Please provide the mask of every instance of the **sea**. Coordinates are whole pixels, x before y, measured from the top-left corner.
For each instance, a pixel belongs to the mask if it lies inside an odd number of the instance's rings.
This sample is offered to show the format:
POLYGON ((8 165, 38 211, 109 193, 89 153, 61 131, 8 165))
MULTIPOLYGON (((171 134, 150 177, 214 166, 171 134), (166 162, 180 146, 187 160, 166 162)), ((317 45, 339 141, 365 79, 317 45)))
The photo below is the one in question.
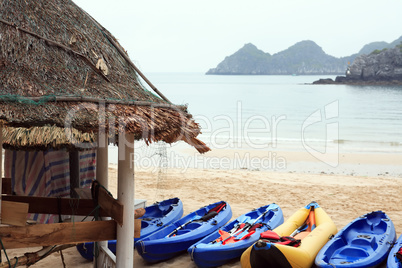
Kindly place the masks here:
MULTIPOLYGON (((335 76, 261 75, 206 75, 202 73, 147 73, 147 77, 172 103, 187 106, 195 121, 200 124, 202 133, 198 137, 213 150, 257 150, 274 152, 279 151, 307 151, 315 155, 350 153, 402 153, 402 86, 366 86, 344 85, 312 85, 313 81, 323 78, 335 78, 335 76)), ((169 151, 185 151, 188 147, 182 142, 167 146, 169 151)), ((148 148, 144 143, 138 142, 136 151, 145 151, 148 155, 153 149, 148 148)), ((155 154, 160 154, 162 145, 155 144, 155 154)))

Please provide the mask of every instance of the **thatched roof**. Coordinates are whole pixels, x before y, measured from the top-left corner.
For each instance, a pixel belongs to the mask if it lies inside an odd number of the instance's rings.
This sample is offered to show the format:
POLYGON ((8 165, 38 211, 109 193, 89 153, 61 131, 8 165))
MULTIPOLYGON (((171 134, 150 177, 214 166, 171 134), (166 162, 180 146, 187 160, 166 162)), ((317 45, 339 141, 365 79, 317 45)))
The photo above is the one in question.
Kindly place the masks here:
POLYGON ((38 151, 39 150, 47 150, 51 148, 65 148, 69 150, 83 150, 97 147, 96 146, 97 138, 95 133, 83 133, 75 129, 70 129, 53 126, 48 126, 24 128, 21 127, 17 128, 7 126, 3 128, 3 147, 7 149, 13 149, 29 151, 32 150, 38 151))
MULTIPOLYGON (((53 128, 72 128, 81 133, 96 133, 100 126, 105 127, 109 133, 123 130, 135 134, 137 139, 143 138, 146 142, 163 141, 170 143, 180 140, 184 140, 197 148, 201 152, 209 151, 209 147, 195 138, 200 132, 199 125, 192 119, 186 107, 173 105, 145 88, 138 78, 136 69, 129 60, 127 54, 115 38, 89 15, 69 0, 0 0, 0 119, 6 126, 27 128, 47 126, 36 131, 49 131, 53 128)), ((35 139, 39 146, 46 146, 46 140, 35 139)))

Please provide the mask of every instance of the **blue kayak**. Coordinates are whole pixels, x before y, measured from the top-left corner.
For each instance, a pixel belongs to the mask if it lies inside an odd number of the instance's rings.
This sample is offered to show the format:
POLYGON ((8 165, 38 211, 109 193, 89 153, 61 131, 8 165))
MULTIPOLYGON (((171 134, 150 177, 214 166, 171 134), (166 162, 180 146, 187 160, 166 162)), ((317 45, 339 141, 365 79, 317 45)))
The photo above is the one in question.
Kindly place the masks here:
POLYGON ((141 257, 148 262, 158 262, 166 260, 176 256, 184 252, 192 245, 211 233, 217 230, 229 221, 232 216, 231 207, 225 202, 221 201, 201 208, 185 216, 181 219, 150 235, 136 242, 135 247, 141 257))
POLYGON ((244 214, 229 223, 193 245, 187 250, 195 264, 199 267, 215 267, 220 266, 233 259, 239 258, 244 251, 258 240, 262 232, 275 228, 284 222, 283 213, 280 207, 275 204, 270 204, 259 208, 244 214))
POLYGON ((399 255, 400 259, 397 257, 397 252, 401 250, 402 246, 402 234, 398 239, 393 247, 390 252, 388 256, 387 263, 387 268, 402 268, 402 255, 399 255))
MULTIPOLYGON (((183 205, 181 200, 177 197, 158 202, 157 202, 152 205, 145 208, 146 212, 141 218, 141 234, 140 238, 134 238, 134 243, 139 240, 144 238, 157 231, 167 225, 173 222, 178 220, 182 217, 183 213, 183 205)), ((81 255, 83 257, 88 260, 93 261, 93 256, 94 242, 89 242, 81 244, 77 245, 77 249, 81 255)), ((116 251, 116 240, 109 240, 108 243, 108 247, 115 255, 116 251)))
POLYGON ((320 251, 316 257, 315 261, 316 267, 326 267, 328 268, 339 267, 351 268, 356 267, 363 268, 376 266, 385 260, 396 238, 396 234, 394 226, 389 217, 383 211, 376 211, 364 215, 354 220, 337 233, 320 251))

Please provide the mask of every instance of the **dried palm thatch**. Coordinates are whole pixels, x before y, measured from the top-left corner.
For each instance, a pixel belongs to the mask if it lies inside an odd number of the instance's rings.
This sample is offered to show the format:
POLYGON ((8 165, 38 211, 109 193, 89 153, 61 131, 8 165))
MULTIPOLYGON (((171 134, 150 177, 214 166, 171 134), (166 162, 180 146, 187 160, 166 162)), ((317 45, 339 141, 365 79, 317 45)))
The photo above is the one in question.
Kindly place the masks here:
MULTIPOLYGON (((0 119, 4 125, 16 128, 28 128, 28 130, 18 130, 15 135, 22 136, 24 131, 31 133, 30 142, 23 138, 18 139, 21 146, 50 146, 49 140, 58 135, 57 128, 75 129, 78 140, 94 140, 88 136, 104 128, 109 133, 117 133, 124 131, 135 134, 137 139, 145 139, 146 142, 163 141, 170 143, 182 140, 196 147, 198 151, 205 152, 210 149, 195 137, 200 133, 200 128, 187 111, 187 107, 172 105, 163 95, 157 96, 144 87, 137 75, 138 71, 129 60, 127 54, 112 35, 91 17, 70 0, 0 0, 0 119), (45 128, 32 130, 32 126, 45 128), (37 137, 33 138, 32 133, 36 133, 37 137), (53 134, 46 133, 54 130, 53 134)), ((57 144, 65 144, 59 138, 57 144)))
POLYGON ((62 128, 55 126, 48 126, 24 128, 21 127, 17 128, 6 126, 3 129, 3 145, 6 149, 23 150, 27 151, 34 150, 36 151, 41 150, 66 148, 72 150, 94 148, 96 147, 96 137, 95 133, 83 133, 75 129, 62 128))

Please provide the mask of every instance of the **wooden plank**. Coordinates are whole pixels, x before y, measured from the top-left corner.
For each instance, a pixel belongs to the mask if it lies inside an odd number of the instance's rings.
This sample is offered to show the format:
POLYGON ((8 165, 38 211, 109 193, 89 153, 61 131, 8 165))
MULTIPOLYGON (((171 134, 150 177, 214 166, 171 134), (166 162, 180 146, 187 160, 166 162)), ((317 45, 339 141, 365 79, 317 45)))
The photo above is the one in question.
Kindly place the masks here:
MULTIPOLYGON (((66 215, 88 216, 94 208, 94 203, 92 199, 79 199, 63 198, 45 197, 23 196, 14 196, 6 195, 2 197, 2 200, 9 201, 27 203, 29 204, 29 213, 57 214, 66 215)), ((112 214, 107 214, 104 210, 100 209, 100 216, 105 217, 110 217, 112 214)), ((94 213, 90 214, 94 215, 94 213)))
POLYGON ((122 203, 115 199, 111 196, 108 193, 104 188, 100 187, 99 190, 99 195, 98 200, 99 204, 104 211, 109 215, 121 226, 123 225, 123 209, 124 207, 122 203))
MULTIPOLYGON (((58 214, 67 215, 88 216, 91 212, 93 216, 94 203, 92 199, 79 199, 63 198, 45 197, 23 196, 13 196, 7 195, 2 197, 3 200, 8 201, 27 203, 29 204, 29 213, 58 214)), ((99 194, 98 201, 101 208, 99 215, 103 217, 111 217, 114 219, 121 225, 123 224, 123 206, 120 202, 109 195, 105 189, 99 187, 99 194)))
POLYGON ((18 226, 25 226, 26 224, 28 213, 29 204, 17 202, 4 201, 2 202, 1 211, 1 220, 2 224, 8 224, 18 226))
POLYGON ((2 178, 2 194, 12 194, 12 189, 11 178, 2 178))
POLYGON ((96 241, 112 240, 116 240, 116 222, 112 220, 108 221, 79 222, 73 223, 66 223, 46 224, 30 225, 23 227, 11 226, 13 227, 0 227, 0 236, 5 249, 35 247, 44 246, 59 245, 80 243, 96 241))

